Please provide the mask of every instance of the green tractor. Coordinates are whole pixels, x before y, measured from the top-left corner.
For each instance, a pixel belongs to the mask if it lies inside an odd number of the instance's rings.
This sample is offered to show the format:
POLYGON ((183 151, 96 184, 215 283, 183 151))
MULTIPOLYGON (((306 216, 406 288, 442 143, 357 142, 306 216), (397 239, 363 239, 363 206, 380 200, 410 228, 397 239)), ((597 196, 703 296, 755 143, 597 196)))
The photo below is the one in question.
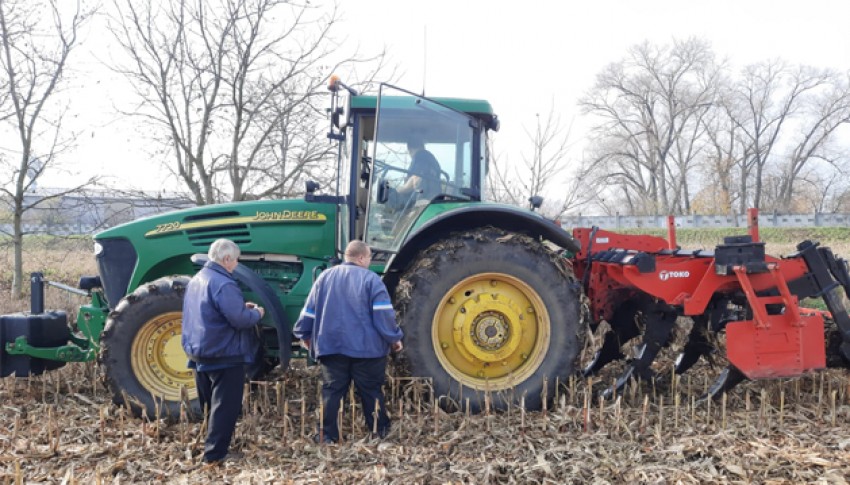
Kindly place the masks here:
POLYGON ((182 403, 197 403, 193 378, 181 345, 181 308, 184 287, 203 262, 210 243, 219 238, 232 239, 243 251, 235 275, 248 298, 268 308, 262 324, 264 363, 251 371, 256 379, 279 362, 285 369, 291 356, 303 356, 290 331, 317 274, 339 261, 344 247, 352 239, 364 239, 373 249, 372 269, 384 277, 406 336, 402 372, 432 379, 433 391, 443 404, 468 400, 473 412, 483 406, 485 393, 492 393, 495 408, 523 399, 529 408, 539 407, 557 382, 574 374, 584 332, 579 319, 580 286, 561 253, 579 250, 571 234, 531 210, 484 201, 484 186, 489 163, 488 136, 500 126, 488 101, 423 97, 383 84, 377 96, 360 95, 334 78, 331 82, 330 139, 338 150, 335 187, 325 191, 309 181, 304 199, 241 202, 191 208, 131 222, 97 234, 94 239, 99 276, 81 279, 81 291, 91 296, 91 303, 81 308, 72 329, 59 313, 6 315, 0 327, 0 375, 34 375, 69 361, 99 360, 116 403, 127 403, 138 413, 176 415, 182 403), (437 195, 416 189, 405 195, 399 189, 411 175, 406 144, 413 136, 421 140, 440 165, 437 195))

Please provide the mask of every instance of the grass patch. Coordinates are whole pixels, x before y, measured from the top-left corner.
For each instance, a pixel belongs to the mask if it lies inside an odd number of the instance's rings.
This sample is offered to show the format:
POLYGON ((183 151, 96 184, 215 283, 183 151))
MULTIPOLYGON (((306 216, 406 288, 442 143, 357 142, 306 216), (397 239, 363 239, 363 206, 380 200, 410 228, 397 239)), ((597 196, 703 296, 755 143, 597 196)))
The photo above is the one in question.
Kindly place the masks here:
MULTIPOLYGON (((820 242, 822 246, 831 247, 836 254, 850 255, 850 227, 813 227, 809 228, 759 228, 759 238, 766 243, 766 253, 775 256, 787 255, 796 251, 796 245, 805 240, 820 242)), ((683 248, 690 249, 702 249, 711 250, 723 241, 724 237, 749 234, 746 228, 710 228, 706 229, 680 228, 676 230, 677 244, 683 248)), ((667 229, 645 229, 624 229, 616 232, 627 234, 644 234, 667 238, 667 229)))
MULTIPOLYGON (((97 268, 93 252, 93 242, 90 236, 63 237, 40 235, 24 236, 23 252, 23 285, 24 299, 10 299, 14 267, 14 250, 11 238, 5 236, 0 238, 0 292, 3 296, 0 300, 0 314, 12 313, 29 309, 29 296, 30 286, 28 277, 31 272, 42 272, 47 280, 55 281, 76 287, 81 275, 97 275, 97 268)), ((45 288, 45 307, 64 309, 73 313, 80 302, 80 298, 55 288, 45 288)))

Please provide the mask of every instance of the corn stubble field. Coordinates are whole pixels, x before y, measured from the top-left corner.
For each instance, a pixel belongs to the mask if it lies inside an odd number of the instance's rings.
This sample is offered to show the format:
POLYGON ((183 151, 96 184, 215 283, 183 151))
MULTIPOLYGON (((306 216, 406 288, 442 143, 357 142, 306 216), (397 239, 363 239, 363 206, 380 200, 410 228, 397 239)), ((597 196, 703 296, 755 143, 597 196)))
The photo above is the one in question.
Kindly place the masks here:
MULTIPOLYGON (((499 394, 467 396, 485 402, 485 411, 472 416, 462 410, 447 414, 431 401, 426 380, 391 379, 386 390, 394 424, 390 437, 381 441, 369 438, 359 407, 346 403, 342 444, 318 447, 311 439, 318 422, 319 369, 295 362, 285 374, 276 369, 268 382, 250 384, 232 448, 242 455, 211 471, 198 466, 203 444, 203 424, 178 417, 170 422, 132 418, 124 407, 113 406, 95 364, 70 364, 51 373, 26 379, 0 378, 0 483, 408 483, 847 483, 850 468, 850 384, 845 371, 832 370, 799 378, 745 383, 719 401, 699 400, 719 370, 702 363, 681 378, 671 376, 671 360, 678 353, 681 337, 657 362, 660 377, 655 385, 631 385, 616 399, 599 401, 597 392, 612 383, 620 368, 613 363, 596 379, 559 382, 549 410, 528 412, 518 405, 499 412, 486 409, 505 398, 499 394)), ((51 241, 31 250, 25 271, 46 270, 47 278, 73 284, 80 274, 95 274, 89 241, 51 241)), ((9 301, 11 251, 3 247, 0 314, 26 310, 29 301, 9 301)), ((80 300, 49 288, 46 306, 73 312, 80 300)), ((768 244, 769 254, 792 252, 793 244, 768 244)), ((839 255, 847 255, 850 245, 830 244, 839 255)), ((596 338, 589 336, 584 358, 591 356, 596 338)))

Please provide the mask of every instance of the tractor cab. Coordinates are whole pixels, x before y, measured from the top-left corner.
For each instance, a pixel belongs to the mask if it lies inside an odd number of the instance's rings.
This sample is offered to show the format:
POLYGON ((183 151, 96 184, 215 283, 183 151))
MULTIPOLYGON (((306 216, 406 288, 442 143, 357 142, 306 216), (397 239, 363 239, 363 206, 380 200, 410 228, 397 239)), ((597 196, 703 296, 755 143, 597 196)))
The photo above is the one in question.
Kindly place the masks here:
POLYGON ((340 140, 338 192, 341 205, 340 224, 340 248, 350 239, 362 239, 372 247, 378 261, 385 260, 399 250, 411 228, 427 206, 449 201, 460 202, 481 201, 487 168, 487 131, 497 129, 498 121, 487 101, 443 98, 430 99, 387 85, 381 85, 378 96, 362 96, 349 89, 343 95, 332 80, 331 89, 335 97, 331 108, 332 127, 329 137, 340 140))

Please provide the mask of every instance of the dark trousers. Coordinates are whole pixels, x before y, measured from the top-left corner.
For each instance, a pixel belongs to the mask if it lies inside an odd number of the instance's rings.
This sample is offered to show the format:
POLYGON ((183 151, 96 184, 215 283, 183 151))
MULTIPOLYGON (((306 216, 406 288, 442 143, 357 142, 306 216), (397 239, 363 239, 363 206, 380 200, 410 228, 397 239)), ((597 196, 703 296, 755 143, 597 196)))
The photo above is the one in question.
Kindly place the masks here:
POLYGON ((209 409, 208 423, 203 460, 207 462, 222 460, 227 454, 235 428, 236 423, 241 409, 245 375, 242 365, 217 370, 201 372, 195 371, 195 380, 198 392, 201 409, 209 409))
POLYGON ((391 423, 386 410, 382 386, 385 380, 387 357, 373 358, 354 358, 342 355, 323 356, 319 359, 322 369, 322 395, 324 411, 322 435, 325 440, 337 442, 339 437, 338 414, 341 400, 345 395, 352 380, 360 397, 366 424, 370 433, 374 428, 374 413, 377 400, 379 407, 377 428, 379 436, 385 436, 389 431, 391 423))

